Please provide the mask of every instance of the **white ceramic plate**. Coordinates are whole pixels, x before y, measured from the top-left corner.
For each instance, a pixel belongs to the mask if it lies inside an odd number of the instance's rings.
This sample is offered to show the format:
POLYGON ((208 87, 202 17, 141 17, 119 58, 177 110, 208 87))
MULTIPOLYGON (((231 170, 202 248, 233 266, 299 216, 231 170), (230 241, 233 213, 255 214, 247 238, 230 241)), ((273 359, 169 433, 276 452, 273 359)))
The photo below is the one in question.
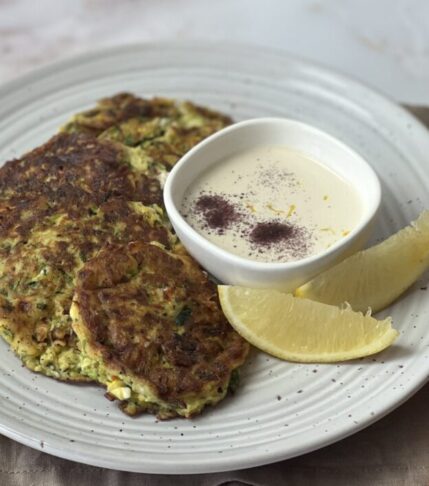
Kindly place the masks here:
MULTIPOLYGON (((394 346, 376 357, 338 365, 303 365, 281 362, 262 353, 254 352, 243 372, 242 385, 236 395, 196 419, 159 422, 153 417, 128 418, 103 397, 103 390, 94 386, 66 385, 34 374, 23 368, 4 343, 0 342, 0 432, 29 446, 66 458, 95 465, 131 471, 162 473, 185 473, 210 472, 250 467, 299 455, 336 441, 363 428, 398 406, 426 382, 429 370, 429 295, 419 283, 389 310, 401 335, 394 346)), ((290 58, 279 52, 227 45, 174 44, 127 47, 91 54, 45 68, 0 89, 0 161, 10 159, 46 140, 72 113, 93 105, 95 99, 128 89, 143 96, 162 95, 187 99, 228 112, 237 120, 262 116, 287 116, 315 125, 344 141, 365 157, 377 172, 383 183, 383 201, 376 237, 385 237, 416 217, 421 208, 429 207, 428 136, 424 128, 404 110, 362 85, 313 65, 290 58)))

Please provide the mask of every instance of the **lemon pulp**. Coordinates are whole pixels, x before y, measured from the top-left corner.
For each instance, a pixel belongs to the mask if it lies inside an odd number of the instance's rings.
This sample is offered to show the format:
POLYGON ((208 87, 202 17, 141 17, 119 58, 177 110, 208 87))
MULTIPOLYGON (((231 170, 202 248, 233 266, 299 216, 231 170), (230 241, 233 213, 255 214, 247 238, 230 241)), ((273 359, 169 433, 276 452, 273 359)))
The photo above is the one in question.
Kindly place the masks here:
POLYGON ((295 291, 295 296, 309 299, 328 304, 338 305, 347 301, 354 310, 365 311, 369 308, 376 312, 388 306, 416 281, 429 266, 429 210, 422 212, 418 219, 381 243, 370 248, 357 253, 319 275, 295 291))
POLYGON ((341 308, 295 297, 275 290, 253 289, 235 286, 219 286, 218 290, 222 308, 228 320, 238 333, 256 347, 281 359, 300 362, 335 362, 349 360, 377 353, 392 344, 399 333, 391 326, 391 319, 377 320, 368 313, 355 312, 348 306, 341 308))

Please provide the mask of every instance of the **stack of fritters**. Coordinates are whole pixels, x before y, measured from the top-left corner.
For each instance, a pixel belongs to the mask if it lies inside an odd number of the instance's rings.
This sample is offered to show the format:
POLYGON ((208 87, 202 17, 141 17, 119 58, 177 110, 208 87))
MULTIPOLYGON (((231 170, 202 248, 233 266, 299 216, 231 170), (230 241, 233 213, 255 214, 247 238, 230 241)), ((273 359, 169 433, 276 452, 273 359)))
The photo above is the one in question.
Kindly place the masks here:
POLYGON ((109 387, 110 395, 124 401, 123 410, 133 414, 146 409, 164 418, 176 415, 189 416, 199 412, 205 404, 218 402, 225 395, 232 373, 245 359, 248 347, 232 330, 221 313, 214 286, 192 259, 188 257, 172 231, 162 207, 162 182, 171 166, 193 145, 229 122, 224 116, 190 104, 161 99, 144 100, 125 93, 99 102, 95 109, 77 115, 50 141, 19 159, 8 162, 0 169, 0 332, 28 368, 58 379, 81 381, 95 380, 109 387), (73 327, 69 310, 77 286, 73 327), (107 275, 109 288, 99 287, 107 275), (94 288, 88 282, 88 275, 93 275, 94 288))

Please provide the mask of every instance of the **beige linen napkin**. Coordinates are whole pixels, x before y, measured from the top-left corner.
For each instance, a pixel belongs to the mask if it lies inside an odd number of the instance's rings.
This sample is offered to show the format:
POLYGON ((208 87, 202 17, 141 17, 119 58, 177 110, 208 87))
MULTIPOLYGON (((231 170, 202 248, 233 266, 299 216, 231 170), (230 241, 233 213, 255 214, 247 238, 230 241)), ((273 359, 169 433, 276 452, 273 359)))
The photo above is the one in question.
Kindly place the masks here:
MULTIPOLYGON (((336 444, 303 456, 274 464, 246 470, 204 475, 184 476, 151 475, 120 472, 84 465, 57 458, 21 445, 0 435, 0 486, 163 486, 167 485, 182 486, 254 485, 261 486, 293 485, 332 486, 364 486, 368 485, 387 486, 429 486, 429 383, 400 408, 368 428, 336 444)), ((429 108, 412 108, 413 112, 429 126, 429 108)))

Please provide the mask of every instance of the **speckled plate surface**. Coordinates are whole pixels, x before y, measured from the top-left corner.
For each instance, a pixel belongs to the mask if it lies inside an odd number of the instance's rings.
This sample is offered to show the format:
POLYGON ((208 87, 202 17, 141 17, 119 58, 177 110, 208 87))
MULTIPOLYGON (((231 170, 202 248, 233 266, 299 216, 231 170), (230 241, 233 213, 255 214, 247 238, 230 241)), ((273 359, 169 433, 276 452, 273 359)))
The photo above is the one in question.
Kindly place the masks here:
MULTIPOLYGON (((376 357, 335 365, 304 365, 281 362, 255 350, 244 369, 242 385, 236 395, 196 419, 159 422, 153 417, 128 418, 103 397, 103 390, 94 386, 67 385, 34 374, 23 368, 4 343, 0 342, 0 432, 27 445, 68 459, 121 470, 175 474, 218 471, 250 467, 299 455, 336 441, 365 427, 398 406, 426 382, 429 371, 429 302, 423 279, 389 310, 401 335, 394 346, 376 357)), ((46 140, 72 113, 92 105, 96 99, 127 89, 144 96, 161 95, 189 99, 227 112, 237 120, 261 116, 287 116, 313 124, 341 139, 363 155, 378 173, 383 185, 383 202, 375 239, 389 235, 417 216, 422 208, 429 207, 428 136, 424 128, 402 109, 366 87, 313 65, 290 58, 280 52, 228 45, 165 44, 127 47, 91 54, 45 68, 0 89, 0 160, 5 161, 46 140)))

